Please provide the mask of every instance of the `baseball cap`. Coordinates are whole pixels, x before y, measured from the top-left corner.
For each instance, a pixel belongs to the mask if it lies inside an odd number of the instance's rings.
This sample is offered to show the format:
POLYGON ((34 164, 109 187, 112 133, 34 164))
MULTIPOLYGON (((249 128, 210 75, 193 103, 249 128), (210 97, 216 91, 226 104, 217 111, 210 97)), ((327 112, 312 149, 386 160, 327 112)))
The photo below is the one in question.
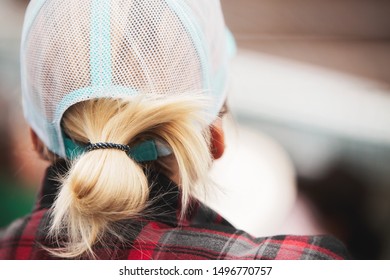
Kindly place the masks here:
POLYGON ((210 97, 212 104, 209 110, 211 115, 216 117, 226 98, 229 60, 235 50, 234 39, 225 25, 219 0, 32 0, 26 12, 22 36, 21 51, 21 71, 23 108, 26 120, 49 150, 62 157, 68 157, 66 150, 66 141, 61 126, 61 120, 65 111, 76 103, 97 98, 125 98, 142 94, 177 94, 191 92, 202 92, 210 97))

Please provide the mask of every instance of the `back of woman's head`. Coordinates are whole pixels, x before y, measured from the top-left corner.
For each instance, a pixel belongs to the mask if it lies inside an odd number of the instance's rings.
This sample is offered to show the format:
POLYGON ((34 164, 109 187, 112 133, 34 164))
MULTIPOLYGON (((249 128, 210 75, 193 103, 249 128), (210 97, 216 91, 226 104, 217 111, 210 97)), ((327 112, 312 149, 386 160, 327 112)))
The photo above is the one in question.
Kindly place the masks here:
POLYGON ((61 248, 50 250, 61 257, 76 257, 86 253, 93 253, 92 246, 101 239, 116 221, 137 217, 149 204, 149 184, 146 172, 151 168, 168 174, 177 171, 182 195, 183 213, 198 184, 204 185, 212 158, 209 151, 209 133, 207 128, 216 117, 225 100, 228 56, 227 35, 218 0, 189 0, 185 1, 161 0, 142 1, 138 0, 80 0, 74 1, 52 0, 36 0, 31 2, 26 14, 22 40, 21 60, 23 101, 25 116, 33 130, 51 153, 71 161, 70 171, 62 179, 62 186, 53 207, 51 233, 58 241, 62 235, 68 238, 61 248))

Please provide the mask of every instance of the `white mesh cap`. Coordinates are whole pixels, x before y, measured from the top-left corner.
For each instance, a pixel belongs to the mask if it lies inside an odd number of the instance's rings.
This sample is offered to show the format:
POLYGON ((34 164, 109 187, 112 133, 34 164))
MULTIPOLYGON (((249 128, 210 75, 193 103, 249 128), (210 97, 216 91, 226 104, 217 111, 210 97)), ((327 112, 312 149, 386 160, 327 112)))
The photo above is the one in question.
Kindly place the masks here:
POLYGON ((60 124, 63 114, 68 108, 76 103, 90 99, 106 97, 122 97, 131 95, 152 93, 163 94, 178 94, 186 92, 201 91, 210 96, 213 101, 212 115, 217 115, 226 97, 227 72, 229 56, 234 48, 234 44, 225 26, 219 0, 32 0, 27 10, 22 37, 21 54, 21 69, 23 104, 26 119, 37 134, 52 152, 65 157, 64 141, 60 124))

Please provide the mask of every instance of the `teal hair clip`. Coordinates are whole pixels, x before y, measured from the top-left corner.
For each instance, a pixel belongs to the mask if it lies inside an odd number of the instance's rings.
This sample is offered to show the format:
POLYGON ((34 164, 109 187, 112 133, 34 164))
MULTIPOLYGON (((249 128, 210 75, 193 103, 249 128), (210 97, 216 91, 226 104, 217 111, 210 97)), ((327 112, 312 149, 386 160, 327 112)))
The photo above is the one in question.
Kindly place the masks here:
MULTIPOLYGON (((163 157, 172 154, 172 151, 167 147, 158 141, 153 140, 149 140, 141 143, 133 147, 126 149, 119 149, 127 153, 127 155, 135 161, 140 163, 144 162, 157 160, 159 157, 163 157)), ((90 148, 90 146, 83 146, 76 143, 65 135, 63 136, 66 155, 67 158, 73 160, 80 156, 84 153, 97 148, 90 148)), ((94 144, 98 148, 109 148, 113 145, 114 146, 128 146, 124 145, 111 144, 103 143, 94 144)))

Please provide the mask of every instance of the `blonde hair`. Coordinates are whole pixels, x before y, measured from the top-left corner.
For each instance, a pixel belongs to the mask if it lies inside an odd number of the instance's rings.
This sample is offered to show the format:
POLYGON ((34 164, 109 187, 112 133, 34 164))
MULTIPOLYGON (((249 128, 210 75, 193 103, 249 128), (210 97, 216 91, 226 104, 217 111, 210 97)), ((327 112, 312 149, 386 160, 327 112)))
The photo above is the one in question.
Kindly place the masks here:
MULTIPOLYGON (((212 160, 209 149, 210 140, 209 125, 205 112, 207 101, 201 94, 167 95, 152 95, 148 94, 128 99, 97 99, 81 102, 68 109, 64 115, 62 124, 64 132, 74 141, 85 143, 110 142, 132 146, 147 139, 158 139, 165 142, 174 153, 170 156, 177 167, 180 180, 178 184, 181 192, 182 214, 183 216, 190 200, 198 186, 207 184, 209 168, 212 160)), ((62 180, 62 186, 52 208, 52 221, 50 233, 58 243, 66 236, 66 243, 61 243, 60 249, 48 249, 56 256, 67 258, 75 258, 87 255, 94 258, 93 245, 101 241, 106 232, 116 234, 112 227, 116 221, 138 217, 148 205, 150 183, 145 172, 145 168, 161 168, 167 172, 176 172, 162 159, 153 163, 139 164, 122 151, 109 149, 87 152, 71 162, 70 170, 62 180)))

